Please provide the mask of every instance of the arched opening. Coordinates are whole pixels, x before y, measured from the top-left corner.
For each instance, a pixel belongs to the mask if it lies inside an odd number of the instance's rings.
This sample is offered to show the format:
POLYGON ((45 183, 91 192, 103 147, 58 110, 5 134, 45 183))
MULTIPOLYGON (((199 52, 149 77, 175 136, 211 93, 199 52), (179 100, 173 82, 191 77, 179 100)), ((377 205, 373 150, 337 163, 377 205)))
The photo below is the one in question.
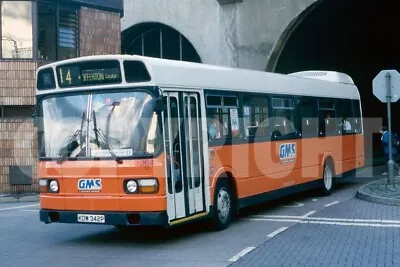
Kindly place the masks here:
POLYGON ((307 16, 321 3, 321 1, 317 1, 302 12, 295 18, 292 20, 281 35, 277 42, 275 44, 271 52, 267 65, 266 71, 272 72, 275 71, 277 64, 286 45, 293 33, 307 16))
MULTIPOLYGON (((344 72, 351 76, 359 89, 362 101, 364 118, 382 118, 383 124, 387 123, 386 105, 378 100, 372 93, 372 79, 383 69, 400 69, 400 41, 397 37, 397 9, 395 5, 395 0, 391 0, 381 4, 371 0, 322 0, 311 6, 311 12, 306 12, 306 16, 302 17, 300 23, 297 23, 295 28, 290 31, 290 35, 274 49, 275 53, 271 55, 271 61, 267 69, 280 73, 288 73, 306 70, 330 70, 344 72)), ((379 156, 381 152, 380 138, 378 126, 364 123, 367 134, 375 133, 372 147, 371 140, 367 140, 366 145, 367 157, 379 156)), ((400 124, 396 116, 400 111, 400 104, 395 102, 392 106, 392 130, 400 132, 400 124)))
POLYGON ((131 27, 122 32, 122 47, 121 49, 123 54, 132 54, 168 59, 185 61, 201 63, 201 59, 196 50, 186 37, 184 37, 181 33, 166 25, 159 23, 141 23, 131 27))

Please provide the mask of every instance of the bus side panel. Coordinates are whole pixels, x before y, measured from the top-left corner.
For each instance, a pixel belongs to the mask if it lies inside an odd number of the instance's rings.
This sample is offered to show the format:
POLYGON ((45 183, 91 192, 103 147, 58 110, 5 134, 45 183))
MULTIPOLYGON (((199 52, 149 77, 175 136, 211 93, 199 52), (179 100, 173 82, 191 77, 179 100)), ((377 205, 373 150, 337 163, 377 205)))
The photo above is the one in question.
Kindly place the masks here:
POLYGON ((215 190, 216 172, 220 173, 221 169, 228 168, 232 169, 236 175, 237 190, 239 199, 276 190, 283 188, 315 181, 322 178, 323 161, 328 155, 333 158, 335 165, 335 170, 337 174, 353 170, 364 165, 364 140, 362 135, 347 135, 345 136, 335 136, 323 138, 310 138, 294 140, 285 140, 277 142, 263 142, 228 146, 211 147, 210 150, 214 156, 210 159, 210 184, 212 185, 211 192, 215 190), (287 144, 296 144, 295 158, 294 162, 281 158, 280 152, 281 147, 287 144))
POLYGON ((333 142, 330 140, 323 140, 316 138, 307 138, 298 140, 298 145, 296 159, 296 167, 293 174, 296 182, 295 184, 300 184, 320 179, 322 172, 321 162, 323 158, 324 154, 323 148, 326 151, 331 151, 331 147, 329 144, 333 142))
POLYGON ((322 169, 324 162, 321 161, 327 156, 331 156, 334 161, 334 166, 336 174, 340 176, 342 173, 354 170, 355 169, 364 166, 364 140, 363 135, 358 134, 359 135, 332 136, 334 137, 302 139, 301 144, 302 157, 303 164, 299 167, 303 169, 301 175, 302 182, 299 179, 299 183, 311 181, 322 178, 322 169))
POLYGON ((336 174, 340 177, 342 173, 348 172, 364 166, 365 162, 364 147, 364 138, 363 134, 358 134, 356 135, 349 135, 343 136, 342 143, 342 147, 343 157, 335 163, 335 168, 336 174))
POLYGON ((363 156, 364 156, 363 149, 364 151, 364 143, 362 135, 347 135, 343 136, 342 145, 343 156, 341 164, 342 165, 341 172, 336 174, 341 174, 341 173, 350 171, 363 166, 364 164, 363 156))
POLYGON ((357 163, 357 167, 363 167, 365 164, 365 149, 364 145, 365 145, 364 135, 362 134, 358 134, 356 138, 356 153, 358 161, 357 163))
POLYGON ((238 192, 238 197, 240 198, 260 193, 271 191, 294 184, 296 176, 291 173, 295 167, 295 162, 281 164, 280 160, 280 145, 287 143, 297 143, 297 141, 289 140, 291 141, 282 141, 278 143, 267 142, 263 142, 239 144, 231 146, 215 146, 210 148, 210 155, 214 155, 210 159, 210 184, 212 185, 211 192, 213 192, 217 178, 216 174, 220 173, 221 169, 232 168, 236 175, 236 180, 238 192))

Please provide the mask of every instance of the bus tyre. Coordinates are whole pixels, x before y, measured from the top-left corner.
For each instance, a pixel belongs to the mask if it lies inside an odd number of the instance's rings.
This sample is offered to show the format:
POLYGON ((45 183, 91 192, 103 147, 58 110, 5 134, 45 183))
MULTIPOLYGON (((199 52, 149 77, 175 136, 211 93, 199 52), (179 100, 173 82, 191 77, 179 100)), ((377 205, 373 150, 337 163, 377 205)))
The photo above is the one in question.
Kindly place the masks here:
POLYGON ((333 192, 334 186, 334 173, 333 169, 329 163, 325 163, 323 172, 322 183, 322 193, 327 196, 331 194, 333 192))
POLYGON ((232 220, 234 212, 234 197, 232 193, 232 189, 227 180, 223 179, 218 181, 215 189, 214 196, 214 201, 213 208, 214 212, 212 220, 212 225, 215 230, 219 231, 227 228, 232 220))

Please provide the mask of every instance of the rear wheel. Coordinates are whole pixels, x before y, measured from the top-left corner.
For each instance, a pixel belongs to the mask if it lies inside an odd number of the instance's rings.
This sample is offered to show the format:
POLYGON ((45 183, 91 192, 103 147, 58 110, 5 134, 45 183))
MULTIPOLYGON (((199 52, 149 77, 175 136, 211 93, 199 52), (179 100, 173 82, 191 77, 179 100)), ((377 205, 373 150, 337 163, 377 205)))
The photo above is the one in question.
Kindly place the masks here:
POLYGON ((333 169, 329 163, 325 163, 323 173, 323 180, 322 193, 325 195, 329 195, 333 192, 334 186, 334 173, 333 169))
POLYGON ((233 195, 231 186, 229 184, 226 179, 221 179, 217 184, 215 190, 214 197, 214 201, 213 208, 214 212, 212 220, 213 224, 213 228, 216 230, 221 230, 226 229, 233 219, 235 199, 233 195))

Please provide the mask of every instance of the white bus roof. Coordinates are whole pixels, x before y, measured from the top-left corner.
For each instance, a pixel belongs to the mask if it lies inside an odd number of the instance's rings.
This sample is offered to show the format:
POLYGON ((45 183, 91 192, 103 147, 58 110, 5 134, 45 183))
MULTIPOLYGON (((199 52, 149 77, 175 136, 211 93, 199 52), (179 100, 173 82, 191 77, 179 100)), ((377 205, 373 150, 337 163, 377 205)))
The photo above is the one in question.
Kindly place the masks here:
POLYGON ((289 74, 289 75, 302 77, 306 77, 321 80, 335 82, 347 84, 354 85, 354 82, 350 76, 346 74, 338 72, 332 71, 303 71, 301 72, 297 72, 289 74))
MULTIPOLYGON (((233 68, 204 64, 179 61, 131 55, 101 55, 97 56, 89 56, 65 60, 53 63, 40 67, 37 71, 50 66, 54 68, 59 65, 94 60, 114 59, 122 61, 127 60, 138 60, 143 62, 147 68, 152 81, 145 83, 140 83, 140 85, 155 85, 161 87, 192 88, 196 88, 222 90, 228 90, 244 92, 253 92, 283 94, 356 99, 361 99, 358 90, 349 76, 338 72, 314 71, 294 73, 290 75, 250 70, 233 68)), ((116 88, 115 84, 111 85, 99 86, 97 88, 116 88)), ((54 91, 70 91, 70 89, 55 90, 54 91)), ((123 82, 124 87, 129 84, 123 82)), ((48 89, 42 93, 49 93, 48 89)), ((43 92, 37 91, 38 95, 43 92)))

